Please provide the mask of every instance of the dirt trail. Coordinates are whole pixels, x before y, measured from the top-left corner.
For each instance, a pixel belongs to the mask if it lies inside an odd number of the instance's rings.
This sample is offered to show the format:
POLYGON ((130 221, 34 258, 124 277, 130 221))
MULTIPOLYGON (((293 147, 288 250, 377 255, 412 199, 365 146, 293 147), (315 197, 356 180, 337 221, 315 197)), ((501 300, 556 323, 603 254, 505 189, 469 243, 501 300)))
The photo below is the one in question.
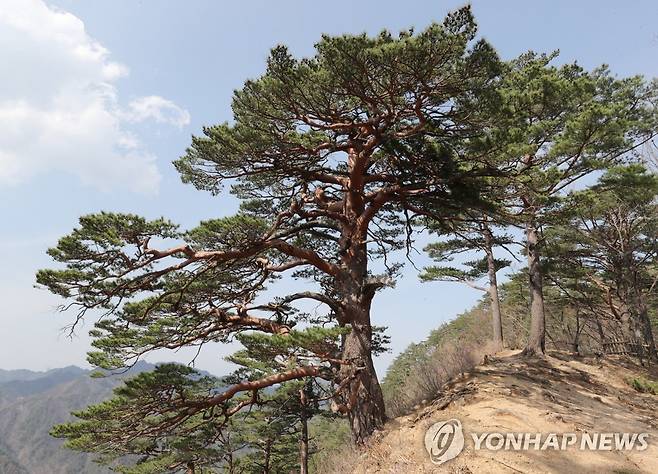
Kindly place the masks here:
POLYGON ((646 371, 632 362, 619 359, 584 359, 556 353, 543 359, 527 361, 514 352, 507 351, 487 360, 470 374, 448 383, 441 397, 409 415, 392 420, 384 432, 378 434, 365 454, 361 455, 354 472, 359 473, 511 473, 658 473, 658 396, 638 393, 627 384, 626 380, 646 371), (631 450, 593 451, 576 449, 580 442, 564 451, 543 450, 475 450, 471 433, 513 432, 576 433, 579 438, 585 433, 648 433, 648 448, 643 451, 631 450), (423 439, 429 426, 453 418, 460 420, 464 429, 465 448, 457 457, 439 466, 431 463, 423 439))

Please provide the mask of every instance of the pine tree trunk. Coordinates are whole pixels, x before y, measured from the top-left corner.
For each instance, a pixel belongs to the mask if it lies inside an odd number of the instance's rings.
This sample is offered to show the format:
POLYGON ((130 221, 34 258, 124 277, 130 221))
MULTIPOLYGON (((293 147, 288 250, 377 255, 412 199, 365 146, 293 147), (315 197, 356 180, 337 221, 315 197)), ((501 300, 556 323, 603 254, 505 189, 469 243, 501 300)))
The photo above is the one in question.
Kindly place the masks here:
POLYGON ((601 353, 604 354, 606 353, 605 347, 607 346, 603 345, 607 342, 606 336, 601 322, 598 315, 595 315, 595 321, 600 343, 601 349, 601 353))
POLYGON ((303 387, 299 392, 300 398, 300 420, 301 424, 300 441, 300 474, 308 474, 308 418, 306 405, 308 401, 303 387))
POLYGON ((495 261, 493 253, 493 236, 488 226, 485 223, 483 232, 485 242, 487 259, 489 286, 488 291, 491 303, 491 307, 493 331, 493 341, 497 350, 502 349, 504 344, 503 338, 502 319, 498 290, 495 261))
POLYGON ((658 362, 658 354, 656 350, 656 345, 652 330, 651 323, 648 312, 645 308, 640 314, 640 320, 643 336, 643 342, 648 345, 647 355, 649 359, 655 362, 658 362))
POLYGON ((581 329, 579 312, 576 308, 575 316, 576 322, 576 328, 574 338, 572 342, 572 352, 576 355, 580 355, 580 351, 579 338, 581 329))
POLYGON ((367 243, 368 238, 366 221, 366 204, 364 200, 364 177, 367 168, 368 156, 361 153, 359 149, 355 148, 348 152, 349 183, 344 202, 344 213, 348 222, 342 226, 339 244, 341 249, 341 265, 344 271, 338 282, 338 290, 342 303, 342 313, 339 320, 342 325, 350 325, 351 331, 343 338, 342 351, 342 358, 346 363, 342 364, 339 375, 340 382, 345 384, 340 397, 343 402, 343 409, 347 412, 353 441, 357 445, 363 445, 366 440, 374 431, 382 428, 386 419, 383 396, 372 360, 372 328, 370 316, 371 303, 377 289, 377 284, 369 281, 367 243))
POLYGON ((383 427, 386 418, 383 397, 372 359, 372 327, 370 317, 371 302, 375 292, 373 288, 368 286, 366 279, 367 273, 365 265, 365 250, 353 262, 353 270, 343 282, 341 294, 343 313, 341 320, 350 325, 351 331, 343 338, 342 351, 342 358, 346 363, 341 366, 339 377, 341 382, 346 382, 341 394, 344 409, 347 413, 351 429, 352 438, 355 444, 362 445, 374 431, 383 427))
MULTIPOLYGON (((640 342, 648 345, 647 353, 647 357, 654 362, 658 362, 658 355, 656 351, 656 347, 647 306, 644 302, 644 299, 640 289, 636 285, 633 292, 634 296, 634 301, 635 311, 638 319, 637 324, 640 328, 642 335, 640 342)), ((642 347, 638 347, 638 351, 642 353, 642 347)))
POLYGON ((265 446, 264 453, 263 470, 263 474, 269 474, 270 472, 270 464, 271 454, 272 444, 272 440, 268 439, 265 446))
POLYGON ((539 239, 537 229, 534 223, 530 223, 526 226, 527 252, 529 283, 531 310, 531 321, 528 342, 523 354, 528 356, 537 355, 543 355, 545 351, 545 319, 543 290, 542 273, 540 265, 540 252, 538 246, 539 239))
POLYGON ((383 396, 374 367, 371 354, 371 346, 372 330, 369 320, 369 311, 359 311, 353 317, 352 330, 345 336, 343 348, 343 359, 351 363, 344 368, 344 376, 352 378, 345 390, 344 400, 345 400, 353 440, 355 444, 362 445, 369 436, 376 430, 382 428, 386 419, 383 396))
POLYGON ((626 276, 622 280, 621 292, 624 296, 624 308, 627 315, 630 335, 630 339, 635 345, 636 354, 641 365, 645 357, 650 361, 658 361, 651 323, 647 307, 642 290, 642 283, 637 270, 637 265, 633 255, 632 247, 628 245, 623 257, 621 266, 618 269, 619 273, 626 276), (645 343, 648 347, 646 353, 643 346, 645 343))

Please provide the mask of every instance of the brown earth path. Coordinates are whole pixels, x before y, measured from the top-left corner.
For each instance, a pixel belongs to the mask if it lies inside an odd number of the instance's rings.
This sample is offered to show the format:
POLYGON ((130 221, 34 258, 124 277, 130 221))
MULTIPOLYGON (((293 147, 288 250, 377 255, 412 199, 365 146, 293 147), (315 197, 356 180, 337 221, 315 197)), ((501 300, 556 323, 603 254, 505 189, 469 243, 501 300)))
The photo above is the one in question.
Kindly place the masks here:
POLYGON ((656 371, 648 371, 628 359, 594 359, 576 358, 564 353, 554 353, 542 359, 524 359, 516 352, 506 351, 489 358, 469 374, 448 383, 440 397, 411 414, 391 421, 383 432, 377 434, 366 452, 360 455, 353 472, 360 474, 381 473, 533 473, 613 473, 620 474, 643 473, 658 474, 658 396, 636 392, 626 381, 640 374, 658 379, 656 371), (471 433, 513 432, 574 433, 579 437, 586 433, 648 433, 648 448, 643 451, 632 450, 590 451, 570 447, 565 451, 545 450, 475 450, 471 433), (453 418, 460 420, 464 428, 465 448, 457 457, 439 466, 431 463, 424 445, 425 432, 432 424, 453 418))

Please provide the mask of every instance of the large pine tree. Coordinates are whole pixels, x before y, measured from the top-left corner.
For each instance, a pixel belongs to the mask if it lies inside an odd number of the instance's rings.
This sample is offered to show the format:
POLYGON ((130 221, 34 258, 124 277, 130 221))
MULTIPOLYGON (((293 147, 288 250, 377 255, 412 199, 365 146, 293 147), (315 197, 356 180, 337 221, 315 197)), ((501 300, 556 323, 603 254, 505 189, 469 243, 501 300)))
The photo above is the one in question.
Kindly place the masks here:
POLYGON ((93 332, 98 351, 90 355, 90 362, 109 369, 122 366, 152 350, 228 341, 238 332, 251 331, 263 338, 263 348, 271 349, 281 362, 275 372, 256 380, 244 380, 219 393, 180 399, 173 391, 166 406, 185 419, 216 409, 227 415, 250 403, 250 397, 231 407, 225 405, 241 392, 254 392, 290 380, 321 376, 336 385, 335 408, 348 414, 354 440, 359 444, 386 420, 381 390, 372 362, 373 336, 370 309, 375 292, 390 284, 400 266, 392 265, 380 276, 369 269, 371 261, 409 244, 409 233, 419 216, 450 216, 480 202, 481 177, 492 173, 490 163, 483 159, 465 155, 462 143, 481 129, 475 102, 487 100, 500 68, 496 55, 485 41, 475 41, 476 25, 467 6, 419 33, 322 37, 312 58, 295 59, 283 45, 272 50, 263 76, 246 82, 233 96, 234 122, 205 128, 175 165, 185 182, 218 195, 226 184, 243 203, 238 215, 204 222, 185 233, 166 220, 147 221, 137 216, 105 213, 81 218, 80 226, 49 252, 65 269, 40 271, 38 281, 79 309, 81 317, 88 309, 103 308, 107 313, 93 332), (268 303, 259 298, 265 285, 286 274, 315 283, 316 290, 281 295, 268 303), (327 306, 327 315, 313 317, 294 311, 294 302, 310 298, 327 306), (308 356, 300 363, 295 348, 308 356), (331 324, 340 328, 340 336, 331 332, 331 324))

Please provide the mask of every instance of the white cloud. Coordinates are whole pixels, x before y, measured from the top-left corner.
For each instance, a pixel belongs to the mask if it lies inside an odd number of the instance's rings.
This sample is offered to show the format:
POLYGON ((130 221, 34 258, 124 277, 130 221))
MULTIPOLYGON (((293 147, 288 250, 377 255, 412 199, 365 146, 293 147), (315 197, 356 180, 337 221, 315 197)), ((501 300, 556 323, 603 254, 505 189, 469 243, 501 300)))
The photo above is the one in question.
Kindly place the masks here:
POLYGON ((2 0, 0 11, 0 59, 5 71, 0 80, 0 186, 21 183, 38 174, 56 171, 72 172, 85 183, 106 190, 121 187, 144 193, 156 193, 160 177, 154 158, 128 129, 130 123, 151 120, 181 128, 190 122, 189 113, 167 99, 152 95, 136 99, 123 109, 119 103, 116 81, 129 73, 127 66, 109 60, 109 51, 88 35, 81 20, 72 14, 49 7, 41 0, 2 0))
POLYGON ((149 119, 152 119, 160 123, 167 123, 182 128, 190 123, 190 115, 188 111, 182 109, 172 102, 159 96, 145 96, 130 102, 127 116, 128 120, 139 122, 149 119))

